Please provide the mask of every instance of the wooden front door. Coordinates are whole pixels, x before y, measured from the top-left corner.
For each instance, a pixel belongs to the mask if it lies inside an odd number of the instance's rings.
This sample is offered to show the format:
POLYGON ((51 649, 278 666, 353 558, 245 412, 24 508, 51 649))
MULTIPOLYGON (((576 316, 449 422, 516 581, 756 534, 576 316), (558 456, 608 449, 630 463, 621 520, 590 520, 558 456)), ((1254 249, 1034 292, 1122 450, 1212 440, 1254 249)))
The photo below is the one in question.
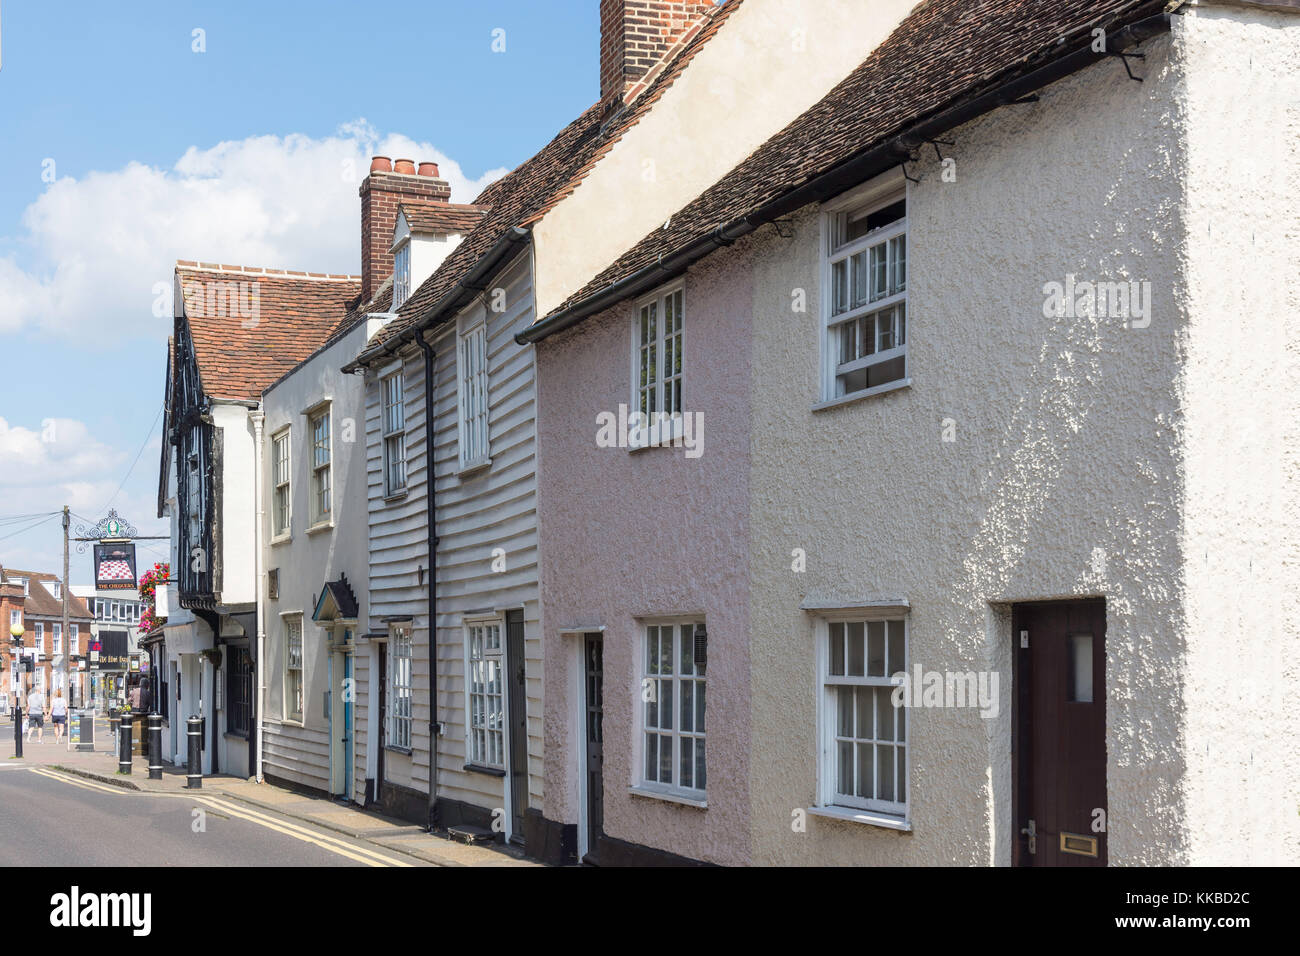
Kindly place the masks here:
POLYGON ((586 855, 583 862, 595 862, 603 829, 603 638, 598 632, 584 635, 584 693, 583 706, 585 742, 584 751, 586 792, 585 815, 586 855))
POLYGON ((1106 832, 1105 603, 1099 599, 1015 605, 1013 610, 1014 676, 1015 696, 1013 770, 1015 782, 1015 864, 1033 866, 1104 866, 1107 862, 1106 832))
POLYGON ((511 836, 513 842, 522 842, 525 810, 528 804, 528 758, 527 707, 523 611, 515 610, 506 614, 506 664, 508 670, 510 775, 509 779, 512 822, 511 836))

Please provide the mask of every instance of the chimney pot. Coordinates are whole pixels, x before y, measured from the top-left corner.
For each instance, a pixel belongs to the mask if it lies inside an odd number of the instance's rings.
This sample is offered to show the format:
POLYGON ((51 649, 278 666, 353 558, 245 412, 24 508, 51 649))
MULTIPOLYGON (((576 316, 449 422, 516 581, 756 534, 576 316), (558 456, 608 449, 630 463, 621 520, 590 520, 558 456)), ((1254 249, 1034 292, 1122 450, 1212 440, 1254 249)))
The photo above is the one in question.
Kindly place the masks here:
POLYGON ((370 172, 392 172, 392 164, 389 157, 381 156, 375 156, 372 160, 370 167, 370 172))
POLYGON ((425 176, 436 178, 439 176, 439 168, 437 163, 425 161, 420 163, 418 169, 418 175, 425 176))
POLYGON ((410 159, 404 159, 398 158, 394 164, 393 171, 397 173, 412 175, 416 172, 414 161, 410 159))

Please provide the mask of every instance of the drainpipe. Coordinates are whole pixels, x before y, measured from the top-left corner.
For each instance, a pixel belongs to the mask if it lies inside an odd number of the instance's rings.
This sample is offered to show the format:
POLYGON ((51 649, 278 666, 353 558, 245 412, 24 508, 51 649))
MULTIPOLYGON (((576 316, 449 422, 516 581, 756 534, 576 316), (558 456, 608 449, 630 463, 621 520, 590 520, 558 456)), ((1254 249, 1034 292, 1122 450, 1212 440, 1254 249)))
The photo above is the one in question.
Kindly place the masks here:
POLYGON ((425 428, 427 532, 428 566, 428 613, 430 668, 430 728, 429 788, 427 822, 430 831, 436 823, 436 805, 439 723, 437 674, 436 559, 437 538, 434 445, 434 395, 433 378, 435 353, 420 331, 414 340, 424 355, 424 406, 425 428))
POLYGON ((255 706, 255 778, 257 783, 263 783, 263 709, 266 688, 264 682, 265 607, 262 579, 262 546, 265 508, 263 498, 263 442, 264 413, 260 403, 251 415, 254 430, 255 446, 255 468, 254 483, 255 505, 255 541, 254 560, 256 599, 256 684, 258 691, 255 706))

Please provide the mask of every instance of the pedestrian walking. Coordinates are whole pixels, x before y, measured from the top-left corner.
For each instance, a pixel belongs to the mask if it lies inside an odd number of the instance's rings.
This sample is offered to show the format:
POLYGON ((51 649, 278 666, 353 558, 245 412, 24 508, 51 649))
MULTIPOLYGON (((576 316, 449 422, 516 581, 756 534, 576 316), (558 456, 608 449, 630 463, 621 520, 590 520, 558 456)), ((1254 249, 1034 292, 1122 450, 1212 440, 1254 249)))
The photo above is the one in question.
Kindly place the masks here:
POLYGON ((28 696, 27 701, 28 714, 27 741, 30 742, 33 729, 38 732, 38 743, 43 744, 44 722, 46 703, 44 695, 38 687, 34 687, 28 696))
POLYGON ((67 725, 68 711, 68 702, 63 698, 62 689, 57 689, 51 705, 51 719, 54 725, 56 736, 56 744, 61 742, 67 725))

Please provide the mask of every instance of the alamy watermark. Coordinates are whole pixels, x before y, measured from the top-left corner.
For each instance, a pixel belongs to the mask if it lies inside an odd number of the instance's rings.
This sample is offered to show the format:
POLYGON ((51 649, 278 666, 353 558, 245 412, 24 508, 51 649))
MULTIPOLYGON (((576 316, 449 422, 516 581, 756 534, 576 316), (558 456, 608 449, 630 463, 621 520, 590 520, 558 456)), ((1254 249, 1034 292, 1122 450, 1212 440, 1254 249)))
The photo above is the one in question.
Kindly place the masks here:
POLYGON ((638 410, 629 411, 627 404, 619 404, 617 413, 604 410, 595 416, 598 429, 596 438, 597 446, 603 448, 673 447, 684 449, 686 459, 699 458, 703 453, 703 418, 701 412, 656 412, 644 413, 638 410))
POLYGON ((1049 281, 1043 285, 1044 300, 1043 315, 1047 318, 1066 318, 1087 317, 1124 319, 1127 328, 1140 329, 1150 326, 1152 297, 1150 281, 1078 281, 1075 274, 1066 274, 1065 282, 1049 281))

